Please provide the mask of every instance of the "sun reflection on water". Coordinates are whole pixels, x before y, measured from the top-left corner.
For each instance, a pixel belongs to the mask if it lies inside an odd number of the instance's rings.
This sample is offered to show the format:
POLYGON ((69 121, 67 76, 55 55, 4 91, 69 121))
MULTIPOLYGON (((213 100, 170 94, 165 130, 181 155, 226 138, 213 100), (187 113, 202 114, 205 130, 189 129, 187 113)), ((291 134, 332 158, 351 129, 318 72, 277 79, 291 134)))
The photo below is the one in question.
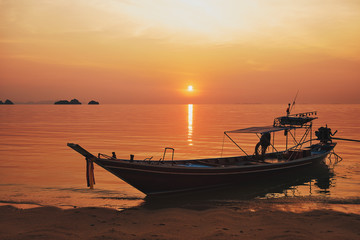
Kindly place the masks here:
POLYGON ((192 146, 193 145, 192 141, 193 127, 193 104, 188 104, 188 138, 189 146, 192 146))

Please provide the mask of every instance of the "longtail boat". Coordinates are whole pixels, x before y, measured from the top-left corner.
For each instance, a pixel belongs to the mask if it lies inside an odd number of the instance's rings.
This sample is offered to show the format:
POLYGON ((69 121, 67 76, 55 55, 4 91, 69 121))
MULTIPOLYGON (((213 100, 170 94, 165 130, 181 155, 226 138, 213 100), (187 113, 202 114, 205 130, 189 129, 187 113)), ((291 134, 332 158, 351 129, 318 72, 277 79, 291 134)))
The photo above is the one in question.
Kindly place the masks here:
POLYGON ((328 126, 319 128, 315 133, 316 137, 313 138, 312 123, 317 117, 317 112, 304 112, 275 118, 271 126, 253 127, 223 132, 244 154, 239 156, 184 160, 174 160, 174 148, 165 148, 163 159, 157 160, 148 159, 142 160, 135 160, 132 154, 129 159, 119 159, 115 156, 109 156, 99 153, 97 157, 77 144, 69 143, 67 145, 85 157, 87 164, 87 176, 88 186, 93 187, 94 182, 93 163, 95 163, 137 189, 147 195, 155 195, 194 190, 217 187, 226 185, 243 184, 250 182, 269 181, 282 174, 295 173, 306 168, 311 168, 324 162, 325 158, 332 154, 339 158, 333 151, 336 143, 332 141, 333 134, 328 126), (237 143, 231 138, 231 134, 246 134, 255 134, 259 140, 255 147, 254 153, 249 154, 237 143), (274 144, 275 132, 282 132, 286 138, 286 149, 278 151, 274 144), (165 160, 166 151, 172 151, 172 160, 165 160), (303 133, 299 140, 299 136, 295 137, 295 132, 301 128, 303 133), (295 143, 292 147, 288 146, 289 138, 295 143))

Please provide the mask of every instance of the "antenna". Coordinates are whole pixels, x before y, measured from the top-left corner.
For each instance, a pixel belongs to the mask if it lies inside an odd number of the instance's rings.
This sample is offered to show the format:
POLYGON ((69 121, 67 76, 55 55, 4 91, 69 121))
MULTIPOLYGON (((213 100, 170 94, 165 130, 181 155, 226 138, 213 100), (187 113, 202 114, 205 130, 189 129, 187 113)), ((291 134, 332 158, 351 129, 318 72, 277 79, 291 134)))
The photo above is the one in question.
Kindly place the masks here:
POLYGON ((298 90, 295 97, 293 101, 289 112, 291 112, 295 104, 299 91, 300 90, 298 90))

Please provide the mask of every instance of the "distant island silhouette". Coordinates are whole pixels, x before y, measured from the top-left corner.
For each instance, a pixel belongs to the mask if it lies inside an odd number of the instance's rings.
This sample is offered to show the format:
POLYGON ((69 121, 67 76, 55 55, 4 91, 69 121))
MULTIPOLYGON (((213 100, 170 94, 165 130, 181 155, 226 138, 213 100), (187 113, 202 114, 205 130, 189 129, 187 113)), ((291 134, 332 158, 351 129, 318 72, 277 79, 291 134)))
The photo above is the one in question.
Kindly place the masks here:
MULTIPOLYGON (((60 100, 55 102, 54 104, 57 105, 77 105, 82 104, 79 100, 75 99, 70 100, 72 101, 64 100, 60 100)), ((98 102, 94 100, 90 100, 92 101, 88 102, 88 105, 99 105, 99 102, 98 102)))
POLYGON ((71 101, 65 100, 61 100, 54 103, 54 104, 59 105, 63 105, 61 104, 65 105, 69 104, 74 105, 78 105, 82 103, 80 102, 76 99, 72 99, 71 101))
POLYGON ((4 102, 3 103, 0 99, 0 104, 10 105, 14 105, 14 103, 10 100, 8 99, 4 102))
POLYGON ((99 102, 92 100, 87 104, 90 105, 99 105, 99 102))

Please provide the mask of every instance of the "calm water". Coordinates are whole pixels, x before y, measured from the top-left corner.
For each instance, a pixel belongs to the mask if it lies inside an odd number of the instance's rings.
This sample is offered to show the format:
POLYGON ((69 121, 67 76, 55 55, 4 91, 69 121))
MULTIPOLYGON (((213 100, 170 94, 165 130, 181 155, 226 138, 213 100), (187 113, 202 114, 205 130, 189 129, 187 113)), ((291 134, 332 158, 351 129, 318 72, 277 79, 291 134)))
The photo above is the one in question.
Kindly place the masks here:
MULTIPOLYGON (((26 105, 0 106, 0 204, 11 204, 21 207, 28 207, 48 205, 65 208, 90 206, 109 207, 119 209, 136 206, 163 207, 190 207, 209 206, 221 204, 234 206, 251 205, 256 208, 272 206, 289 211, 326 208, 349 212, 360 213, 360 159, 357 155, 360 151, 360 143, 339 141, 336 151, 343 159, 339 164, 328 161, 330 168, 324 174, 281 185, 242 189, 222 189, 199 194, 192 194, 175 198, 151 199, 99 167, 95 166, 96 185, 94 190, 87 190, 85 176, 85 159, 65 145, 69 142, 76 142, 94 154, 100 153, 111 154, 114 150, 119 158, 129 158, 129 154, 134 154, 136 159, 142 159, 153 156, 153 160, 162 157, 164 147, 175 147, 175 159, 211 157, 230 155, 242 155, 226 138, 223 146, 223 131, 260 125, 271 125, 275 117, 285 114, 286 105, 237 105, 106 105, 92 106, 26 105)), ((295 112, 317 110, 319 119, 314 122, 314 130, 326 124, 334 130, 338 130, 337 137, 360 139, 360 105, 297 105, 295 112)), ((233 136, 251 154, 258 139, 251 135, 233 136)), ((276 142, 284 147, 284 143, 280 141, 276 142)))

